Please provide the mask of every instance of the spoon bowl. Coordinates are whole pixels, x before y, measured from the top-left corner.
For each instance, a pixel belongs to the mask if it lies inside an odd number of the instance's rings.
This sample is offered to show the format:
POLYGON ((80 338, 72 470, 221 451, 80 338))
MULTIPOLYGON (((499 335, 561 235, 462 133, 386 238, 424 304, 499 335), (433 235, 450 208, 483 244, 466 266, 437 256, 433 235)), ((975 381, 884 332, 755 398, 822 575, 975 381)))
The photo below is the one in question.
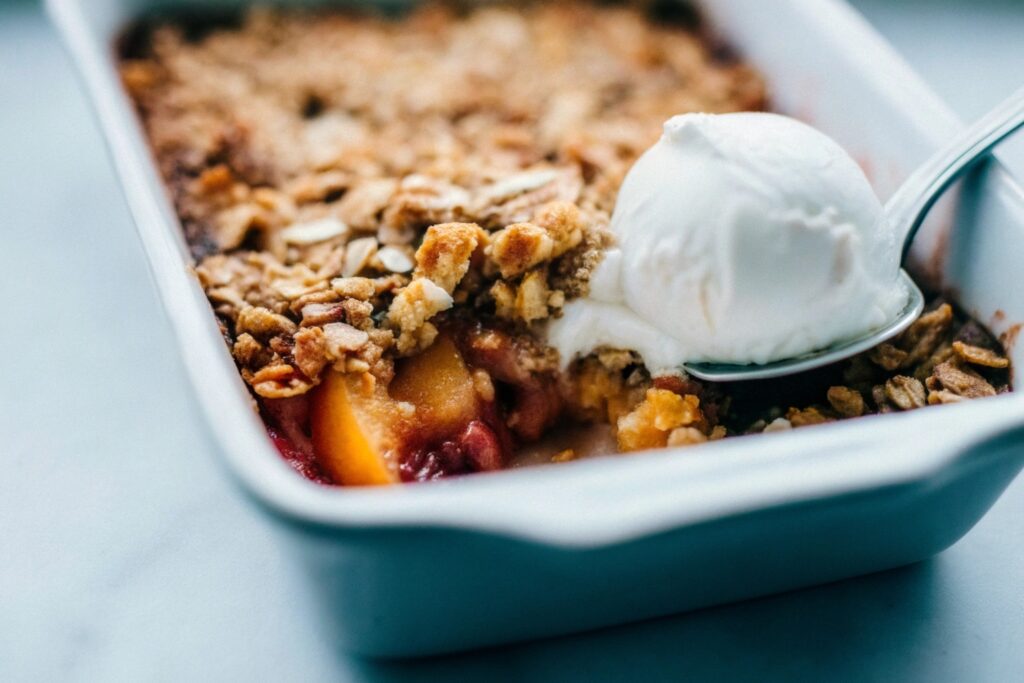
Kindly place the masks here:
POLYGON ((683 367, 688 374, 706 381, 723 382, 763 379, 793 374, 832 364, 869 349, 907 329, 922 313, 925 303, 924 295, 910 276, 901 268, 899 275, 909 294, 906 304, 897 316, 883 327, 872 330, 858 337, 843 341, 826 348, 798 356, 764 364, 698 363, 686 363, 683 367))

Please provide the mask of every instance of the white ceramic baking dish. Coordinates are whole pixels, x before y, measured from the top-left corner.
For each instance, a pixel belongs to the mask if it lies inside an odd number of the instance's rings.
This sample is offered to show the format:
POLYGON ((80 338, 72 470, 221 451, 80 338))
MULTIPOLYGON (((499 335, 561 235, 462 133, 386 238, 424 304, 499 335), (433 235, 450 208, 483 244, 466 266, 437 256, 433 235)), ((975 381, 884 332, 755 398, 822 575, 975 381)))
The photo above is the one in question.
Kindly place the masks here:
MULTIPOLYGON (((283 538, 298 549, 318 591, 318 603, 340 646, 365 654, 388 656, 419 655, 575 631, 803 586, 914 562, 950 546, 978 520, 1019 470, 1024 460, 1024 394, 710 444, 682 452, 668 451, 470 477, 444 483, 383 489, 332 489, 313 485, 291 472, 268 442, 190 268, 179 225, 155 168, 138 121, 116 75, 112 45, 119 30, 145 12, 184 3, 164 0, 48 0, 49 9, 82 75, 105 133, 186 367, 227 467, 248 494, 280 523, 283 538)), ((958 125, 950 113, 884 42, 847 5, 831 0, 710 0, 699 3, 714 29, 768 76, 776 109, 807 119, 838 139, 864 163, 882 195, 958 125)), ((957 207, 948 202, 919 238, 914 253, 922 270, 956 292, 961 305, 1011 340, 1024 316, 1024 279, 1017 276, 1024 249, 1024 194, 995 162, 967 186, 957 207)), ((1010 344, 1015 364, 1024 364, 1024 352, 1010 344)), ((244 3, 206 2, 202 7, 244 3)))

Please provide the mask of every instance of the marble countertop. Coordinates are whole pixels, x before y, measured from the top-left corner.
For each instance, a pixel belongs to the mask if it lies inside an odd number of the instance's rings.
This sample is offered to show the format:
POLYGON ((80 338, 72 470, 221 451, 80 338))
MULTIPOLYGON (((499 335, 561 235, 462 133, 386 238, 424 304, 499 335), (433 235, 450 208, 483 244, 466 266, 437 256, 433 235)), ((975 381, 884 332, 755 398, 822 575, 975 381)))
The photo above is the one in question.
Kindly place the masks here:
MULTIPOLYGON (((388 663, 361 661, 339 652, 317 632, 304 585, 263 518, 240 497, 220 471, 208 435, 190 396, 131 223, 96 129, 72 72, 35 3, 0 4, 0 221, 0 281, 7 306, 0 325, 7 346, 0 375, 0 681, 211 680, 650 680, 715 677, 720 680, 1008 680, 1024 668, 1024 480, 1017 480, 980 524, 949 551, 917 566, 799 592, 591 634, 424 662, 388 663)), ((1024 68, 1019 38, 1024 31, 1024 4, 1009 2, 859 0, 859 5, 966 119, 978 115, 1017 85, 1024 68)), ((1003 158, 1019 173, 1024 170, 1024 139, 1010 143, 1003 158)))

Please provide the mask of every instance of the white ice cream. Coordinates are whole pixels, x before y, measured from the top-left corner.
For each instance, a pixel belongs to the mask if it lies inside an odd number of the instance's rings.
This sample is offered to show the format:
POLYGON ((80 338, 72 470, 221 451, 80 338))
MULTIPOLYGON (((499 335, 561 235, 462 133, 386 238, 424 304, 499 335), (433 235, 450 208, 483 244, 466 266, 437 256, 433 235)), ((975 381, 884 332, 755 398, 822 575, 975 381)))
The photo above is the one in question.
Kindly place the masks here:
POLYGON ((569 302, 562 317, 549 326, 549 342, 560 351, 563 362, 602 346, 636 350, 653 373, 674 369, 684 362, 764 363, 803 354, 870 331, 899 314, 909 295, 899 280, 899 247, 892 229, 881 218, 883 208, 860 168, 838 144, 812 127, 783 116, 763 113, 739 113, 722 115, 688 114, 669 119, 660 140, 637 161, 622 184, 611 224, 616 241, 592 276, 589 296, 569 302))

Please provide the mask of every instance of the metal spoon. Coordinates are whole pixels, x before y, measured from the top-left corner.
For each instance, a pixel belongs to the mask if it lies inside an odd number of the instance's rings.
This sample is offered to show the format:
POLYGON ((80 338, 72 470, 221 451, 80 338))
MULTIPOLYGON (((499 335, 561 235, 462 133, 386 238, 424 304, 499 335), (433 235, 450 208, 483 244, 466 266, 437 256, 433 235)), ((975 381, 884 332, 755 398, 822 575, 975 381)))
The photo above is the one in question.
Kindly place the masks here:
MULTIPOLYGON (((902 262, 905 263, 913 239, 928 212, 935 202, 958 176, 987 154, 993 147, 1024 124, 1024 88, 1022 88, 960 134, 926 161, 902 184, 885 205, 883 219, 889 221, 903 237, 902 262)), ((922 312, 924 305, 923 293, 902 268, 899 275, 909 291, 909 299, 902 311, 884 326, 859 336, 804 355, 763 364, 737 364, 708 362, 683 364, 684 369, 693 376, 710 381, 733 381, 762 379, 787 375, 834 363, 876 346, 905 330, 922 312)))

